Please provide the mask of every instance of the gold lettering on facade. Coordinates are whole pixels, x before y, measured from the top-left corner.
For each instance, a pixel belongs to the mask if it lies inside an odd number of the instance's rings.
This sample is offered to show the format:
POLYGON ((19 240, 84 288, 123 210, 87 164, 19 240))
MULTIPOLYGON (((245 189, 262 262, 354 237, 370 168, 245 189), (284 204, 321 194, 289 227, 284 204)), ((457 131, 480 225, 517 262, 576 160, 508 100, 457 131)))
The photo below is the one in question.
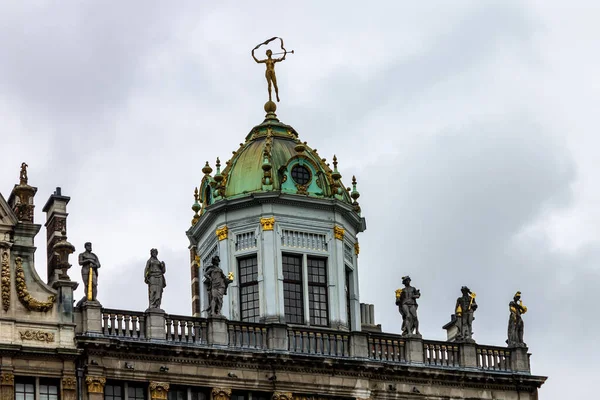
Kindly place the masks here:
POLYGON ((51 332, 47 332, 38 330, 25 330, 23 331, 19 331, 20 336, 21 340, 32 340, 51 343, 55 341, 55 334, 51 332))
POLYGON ((45 302, 37 300, 30 295, 27 288, 24 271, 22 265, 22 260, 20 256, 15 259, 16 269, 15 268, 16 275, 15 280, 16 284, 17 294, 20 301, 28 310, 35 311, 46 312, 52 308, 56 299, 55 295, 50 295, 45 302))
POLYGON ((264 231, 269 231, 274 229, 275 218, 274 217, 270 217, 268 218, 262 218, 261 217, 260 222, 264 231))
POLYGON ((88 376, 86 377, 86 381, 87 389, 88 393, 98 393, 103 394, 104 392, 104 387, 106 382, 106 378, 105 377, 95 376, 88 376))
POLYGON ((216 235, 219 241, 221 241, 227 239, 228 235, 228 228, 229 227, 225 226, 224 227, 216 229, 216 235))
POLYGON ((8 251, 4 250, 1 257, 1 291, 2 303, 4 311, 8 311, 10 307, 10 296, 11 298, 10 290, 11 286, 10 273, 10 268, 9 261, 10 259, 8 251))
POLYGON ((152 381, 149 386, 150 391, 152 400, 166 400, 167 398, 168 392, 170 385, 169 383, 152 381))
POLYGON ((212 400, 230 400, 232 391, 230 388, 224 388, 216 387, 212 389, 212 400))
POLYGON ((334 234, 335 238, 339 240, 343 240, 344 239, 345 229, 339 226, 334 226, 334 234))

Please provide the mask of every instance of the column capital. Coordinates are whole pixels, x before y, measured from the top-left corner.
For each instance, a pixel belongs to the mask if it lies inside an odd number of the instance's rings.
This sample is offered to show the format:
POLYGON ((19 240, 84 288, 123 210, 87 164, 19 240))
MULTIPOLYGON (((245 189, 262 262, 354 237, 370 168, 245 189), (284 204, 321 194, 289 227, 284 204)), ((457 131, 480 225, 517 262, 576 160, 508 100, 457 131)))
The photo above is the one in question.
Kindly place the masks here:
POLYGON ((149 385, 150 392, 152 400, 166 400, 169 388, 170 388, 170 384, 166 382, 151 381, 149 385))
POLYGON ((89 393, 98 393, 103 394, 104 392, 104 387, 106 383, 106 379, 105 377, 97 376, 87 376, 85 380, 87 387, 88 394, 89 393))
POLYGON ((273 217, 262 217, 260 220, 260 222, 262 226, 263 231, 267 231, 275 229, 274 228, 275 218, 273 217))
POLYGON ((76 390, 77 382, 76 377, 73 375, 66 375, 62 377, 62 386, 63 390, 76 390))
POLYGON ((272 400, 293 400, 293 396, 291 392, 283 392, 277 391, 276 393, 275 391, 272 397, 272 400))
POLYGON ((0 385, 3 386, 14 386, 14 374, 11 372, 2 372, 0 375, 0 385))
POLYGON ((230 388, 215 387, 213 388, 212 389, 212 399, 215 400, 230 400, 232 391, 230 388))

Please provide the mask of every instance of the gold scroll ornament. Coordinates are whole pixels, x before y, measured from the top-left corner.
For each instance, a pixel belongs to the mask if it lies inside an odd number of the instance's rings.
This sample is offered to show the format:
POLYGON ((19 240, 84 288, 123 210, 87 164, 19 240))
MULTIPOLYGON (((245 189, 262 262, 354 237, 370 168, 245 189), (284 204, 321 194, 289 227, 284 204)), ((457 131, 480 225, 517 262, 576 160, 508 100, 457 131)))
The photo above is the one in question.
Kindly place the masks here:
POLYGON ((16 278, 15 276, 17 294, 20 301, 28 310, 35 311, 46 312, 52 308, 56 299, 55 295, 50 295, 45 302, 37 300, 30 295, 27 288, 24 271, 22 265, 22 260, 20 256, 15 259, 16 269, 16 278))
POLYGON ((25 330, 23 331, 19 331, 20 336, 21 340, 32 340, 51 343, 55 341, 55 335, 53 332, 49 332, 38 330, 25 330))
POLYGON ((8 251, 4 250, 2 253, 1 262, 1 291, 2 303, 4 311, 8 311, 10 307, 11 296, 10 289, 10 270, 9 259, 10 259, 8 251))

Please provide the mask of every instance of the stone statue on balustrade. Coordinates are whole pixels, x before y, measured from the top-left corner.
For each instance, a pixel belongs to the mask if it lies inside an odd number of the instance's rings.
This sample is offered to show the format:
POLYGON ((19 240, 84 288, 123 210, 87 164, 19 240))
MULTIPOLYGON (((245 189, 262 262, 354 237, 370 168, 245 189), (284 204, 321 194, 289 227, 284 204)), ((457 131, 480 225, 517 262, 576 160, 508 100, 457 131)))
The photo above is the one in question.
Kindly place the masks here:
POLYGON ((204 282, 207 287, 208 298, 209 306, 206 310, 210 317, 217 317, 222 316, 221 311, 223 304, 223 298, 227 293, 227 289, 230 283, 233 282, 233 274, 229 272, 229 276, 225 276, 222 270, 219 266, 220 262, 219 256, 214 256, 211 261, 211 264, 206 267, 204 272, 205 282, 204 282))
POLYGON ((521 293, 519 290, 515 295, 513 299, 509 304, 510 315, 508 325, 508 338, 506 341, 509 347, 527 347, 523 340, 524 323, 521 315, 527 313, 527 307, 523 305, 521 298, 521 293))
POLYGON ((456 341, 460 341, 473 343, 475 342, 472 338, 472 325, 474 318, 474 313, 478 306, 475 300, 476 294, 464 285, 461 289, 462 296, 457 299, 455 309, 456 325, 458 329, 458 333, 456 337, 456 341))
POLYGON ((158 253, 157 249, 150 249, 150 257, 146 264, 144 275, 145 282, 148 286, 149 309, 160 309, 162 299, 163 291, 166 286, 165 274, 166 270, 165 263, 157 259, 158 253))
POLYGON ((98 270, 101 266, 98 258, 92 251, 92 244, 88 242, 84 244, 85 251, 78 256, 78 261, 82 268, 81 272, 85 290, 84 298, 78 303, 78 305, 84 302, 93 302, 97 301, 97 288, 98 270))
POLYGON ((419 338, 422 336, 419 332, 419 323, 417 313, 418 304, 416 300, 421 297, 420 291, 410 285, 412 279, 409 276, 401 277, 405 288, 396 290, 396 304, 399 308, 399 311, 402 316, 403 321, 402 326, 402 336, 419 338))

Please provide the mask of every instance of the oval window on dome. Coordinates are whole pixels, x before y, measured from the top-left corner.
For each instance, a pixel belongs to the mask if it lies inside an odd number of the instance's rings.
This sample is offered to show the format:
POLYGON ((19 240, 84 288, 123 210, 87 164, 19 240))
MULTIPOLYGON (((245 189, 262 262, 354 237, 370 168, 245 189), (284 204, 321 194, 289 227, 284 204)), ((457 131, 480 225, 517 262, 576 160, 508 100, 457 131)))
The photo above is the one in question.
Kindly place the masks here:
POLYGON ((305 185, 310 181, 311 177, 310 171, 305 167, 300 165, 296 165, 292 167, 291 172, 292 179, 298 184, 303 185, 305 185))

